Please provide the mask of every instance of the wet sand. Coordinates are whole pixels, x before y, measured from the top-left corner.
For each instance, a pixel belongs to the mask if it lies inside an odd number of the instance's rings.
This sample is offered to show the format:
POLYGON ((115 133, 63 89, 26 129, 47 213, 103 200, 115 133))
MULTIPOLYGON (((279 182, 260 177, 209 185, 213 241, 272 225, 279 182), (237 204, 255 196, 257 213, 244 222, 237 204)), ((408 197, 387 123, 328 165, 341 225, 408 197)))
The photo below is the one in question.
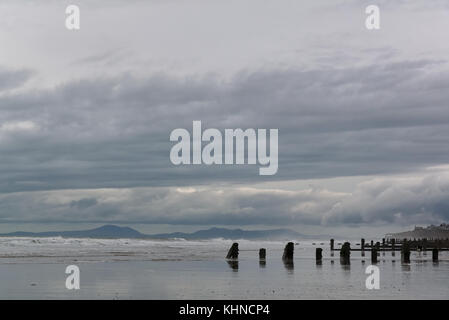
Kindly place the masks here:
POLYGON ((398 251, 394 257, 391 252, 380 253, 378 265, 380 269, 380 290, 368 290, 365 286, 366 277, 365 270, 370 263, 369 252, 363 258, 360 252, 351 252, 351 266, 341 266, 337 251, 332 257, 326 245, 314 245, 310 242, 302 242, 295 246, 295 258, 292 265, 283 263, 281 258, 284 242, 261 242, 241 240, 239 262, 231 262, 224 259, 228 248, 232 242, 227 240, 197 241, 170 241, 63 239, 1 239, 0 244, 0 299, 7 299, 449 299, 449 257, 447 252, 440 252, 440 262, 432 263, 430 251, 426 254, 413 252, 410 264, 402 265, 398 251), (70 264, 75 264, 80 268, 81 290, 67 290, 65 286, 65 267, 70 264), (324 248, 322 265, 317 265, 314 256, 316 246, 324 248), (258 259, 258 249, 262 246, 267 248, 267 261, 261 264, 258 259))

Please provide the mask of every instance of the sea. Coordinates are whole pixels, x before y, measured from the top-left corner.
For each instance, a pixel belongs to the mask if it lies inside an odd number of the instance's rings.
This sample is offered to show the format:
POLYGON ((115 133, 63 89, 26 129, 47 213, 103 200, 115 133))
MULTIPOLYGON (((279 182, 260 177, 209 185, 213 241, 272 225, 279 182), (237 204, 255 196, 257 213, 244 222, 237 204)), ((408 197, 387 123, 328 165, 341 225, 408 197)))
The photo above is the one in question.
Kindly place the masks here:
POLYGON ((381 252, 378 258, 379 288, 367 287, 367 268, 371 265, 369 252, 352 251, 349 265, 341 264, 338 251, 330 252, 328 241, 292 239, 295 244, 293 263, 283 263, 282 256, 286 241, 263 241, 218 239, 195 241, 181 239, 159 240, 119 239, 98 239, 5 237, 0 239, 0 299, 200 299, 406 299, 449 299, 449 252, 440 252, 438 262, 432 262, 432 252, 412 252, 410 264, 402 264, 399 252, 381 252), (66 273, 67 267, 74 265, 79 269, 79 289, 67 288, 66 281, 72 273, 66 273), (238 261, 228 261, 224 258, 233 242, 238 242, 240 251, 238 261), (315 248, 323 248, 323 260, 318 265, 315 259, 315 248), (267 248, 266 261, 260 262, 258 256, 260 248, 267 248))

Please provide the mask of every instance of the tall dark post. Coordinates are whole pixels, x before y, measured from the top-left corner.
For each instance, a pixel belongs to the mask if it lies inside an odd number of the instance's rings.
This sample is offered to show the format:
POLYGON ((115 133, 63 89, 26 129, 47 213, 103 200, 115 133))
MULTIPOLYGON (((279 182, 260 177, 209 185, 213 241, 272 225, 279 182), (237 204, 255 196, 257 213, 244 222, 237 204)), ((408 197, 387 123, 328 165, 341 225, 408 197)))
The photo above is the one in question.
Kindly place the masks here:
POLYGON ((341 264, 348 265, 350 264, 350 244, 349 242, 345 242, 341 248, 340 251, 340 256, 341 264))
POLYGON ((288 242, 284 249, 284 251, 282 259, 285 261, 292 261, 293 259, 294 250, 294 246, 293 242, 288 242))
POLYGON ((228 252, 227 256, 225 257, 228 259, 238 259, 239 250, 238 247, 238 243, 233 243, 231 247, 228 252))
POLYGON ((316 260, 317 262, 321 262, 322 260, 322 248, 316 248, 316 260))
POLYGON ((265 248, 261 248, 259 251, 259 259, 261 260, 265 260, 266 258, 266 250, 265 248))
POLYGON ((372 249, 374 246, 374 242, 372 239, 370 242, 370 248, 372 249))
POLYGON ((409 242, 405 239, 404 238, 401 250, 401 254, 402 262, 405 263, 410 263, 410 246, 409 242))
POLYGON ((361 240, 361 256, 364 257, 365 255, 365 240, 363 237, 361 240))
POLYGON ((378 252, 380 249, 380 242, 376 242, 375 247, 375 248, 378 252))
POLYGON ((382 248, 385 249, 385 246, 386 240, 384 237, 382 240, 382 248))
POLYGON ((438 256, 439 253, 437 248, 434 248, 432 251, 432 258, 433 262, 438 262, 439 259, 438 256))
POLYGON ((391 244, 392 256, 395 256, 395 238, 392 238, 391 240, 391 244))
POLYGON ((334 249, 334 239, 330 239, 330 250, 333 251, 334 249))
POLYGON ((374 247, 371 251, 371 261, 372 263, 376 263, 378 262, 377 257, 377 251, 374 247))

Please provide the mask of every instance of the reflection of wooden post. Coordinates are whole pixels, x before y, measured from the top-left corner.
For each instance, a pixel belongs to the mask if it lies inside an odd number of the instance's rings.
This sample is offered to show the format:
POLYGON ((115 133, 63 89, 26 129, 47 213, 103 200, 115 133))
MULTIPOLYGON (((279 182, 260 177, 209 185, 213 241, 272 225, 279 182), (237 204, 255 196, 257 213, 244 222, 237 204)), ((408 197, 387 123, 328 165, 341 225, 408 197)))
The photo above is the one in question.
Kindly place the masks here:
POLYGON ((433 262, 438 262, 438 250, 439 249, 435 248, 432 251, 432 258, 433 262))
POLYGON ((261 248, 259 251, 259 259, 261 260, 265 260, 266 258, 266 250, 265 248, 261 248))
POLYGON ((376 263, 378 262, 377 259, 377 250, 373 248, 371 251, 371 261, 372 263, 376 263))
POLYGON ((238 243, 233 243, 231 247, 228 252, 227 256, 225 257, 228 259, 237 259, 238 257, 239 251, 238 247, 238 243))
POLYGON ((349 265, 350 263, 350 244, 349 242, 345 242, 341 248, 340 251, 340 257, 341 263, 345 265, 349 265))
POLYGON ((285 260, 293 260, 294 249, 294 245, 293 242, 288 242, 284 249, 284 251, 282 259, 285 260))
POLYGON ((316 260, 317 262, 322 261, 322 248, 316 248, 316 260))
POLYGON ((334 239, 330 239, 330 250, 333 251, 334 249, 334 239))
POLYGON ((410 245, 406 239, 404 239, 403 242, 401 250, 402 262, 405 263, 410 263, 410 245))

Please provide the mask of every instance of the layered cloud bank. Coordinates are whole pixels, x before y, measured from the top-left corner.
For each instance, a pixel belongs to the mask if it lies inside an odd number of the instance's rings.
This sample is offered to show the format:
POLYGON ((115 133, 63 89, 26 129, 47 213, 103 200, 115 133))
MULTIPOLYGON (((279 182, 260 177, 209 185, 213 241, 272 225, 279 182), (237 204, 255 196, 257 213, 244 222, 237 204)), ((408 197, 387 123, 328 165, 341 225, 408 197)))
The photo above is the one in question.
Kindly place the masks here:
POLYGON ((391 224, 406 225, 424 223, 438 223, 449 220, 449 171, 439 170, 412 177, 379 177, 368 180, 357 185, 353 192, 337 192, 319 188, 312 188, 295 191, 283 189, 270 189, 257 186, 232 186, 160 187, 116 189, 42 191, 4 194, 0 196, 2 217, 1 222, 90 222, 100 223, 107 222, 200 225, 288 225, 333 226, 382 225, 391 224))

